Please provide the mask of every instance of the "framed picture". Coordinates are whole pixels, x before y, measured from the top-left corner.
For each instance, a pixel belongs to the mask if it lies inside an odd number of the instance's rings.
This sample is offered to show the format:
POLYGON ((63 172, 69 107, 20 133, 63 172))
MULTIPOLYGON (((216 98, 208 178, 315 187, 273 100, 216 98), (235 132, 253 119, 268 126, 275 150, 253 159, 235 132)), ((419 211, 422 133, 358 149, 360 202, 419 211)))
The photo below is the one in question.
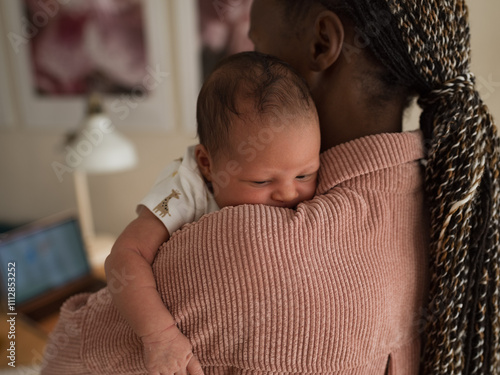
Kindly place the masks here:
POLYGON ((254 46, 248 37, 248 33, 250 25, 250 12, 252 0, 196 0, 198 8, 199 20, 199 32, 201 43, 201 61, 204 78, 208 76, 220 59, 232 54, 240 52, 253 50, 254 46))
MULTIPOLYGON (((3 35, 0 38, 0 130, 13 128, 15 124, 15 114, 12 97, 15 96, 11 86, 9 71, 9 64, 4 42, 3 35)), ((3 30, 2 21, 0 17, 0 30, 3 30)))
POLYGON ((99 92, 104 99, 105 110, 118 128, 128 130, 154 130, 167 131, 175 128, 176 114, 174 91, 175 84, 171 55, 171 46, 168 2, 153 0, 130 0, 94 1, 82 0, 60 1, 19 0, 0 3, 6 16, 7 46, 15 69, 14 78, 18 91, 22 120, 27 128, 43 130, 75 130, 84 116, 87 97, 93 92, 99 92))
POLYGON ((198 12, 196 0, 168 0, 169 12, 171 16, 172 24, 172 49, 173 62, 176 68, 176 96, 178 104, 178 117, 183 129, 190 134, 196 134, 196 104, 198 95, 202 82, 202 69, 200 61, 200 40, 198 28, 198 12))

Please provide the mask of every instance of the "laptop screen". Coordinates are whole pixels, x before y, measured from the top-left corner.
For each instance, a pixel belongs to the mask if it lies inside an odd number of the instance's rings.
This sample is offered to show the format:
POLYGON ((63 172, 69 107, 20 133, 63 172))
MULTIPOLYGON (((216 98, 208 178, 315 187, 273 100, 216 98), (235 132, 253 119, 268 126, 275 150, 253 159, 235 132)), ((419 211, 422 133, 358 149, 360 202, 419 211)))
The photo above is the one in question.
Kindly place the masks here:
POLYGON ((84 245, 77 218, 66 218, 43 224, 34 224, 14 231, 0 239, 0 272, 3 285, 7 285, 7 272, 9 263, 15 262, 16 304, 20 304, 31 299, 39 296, 52 289, 63 286, 90 273, 90 268, 86 256, 84 245))

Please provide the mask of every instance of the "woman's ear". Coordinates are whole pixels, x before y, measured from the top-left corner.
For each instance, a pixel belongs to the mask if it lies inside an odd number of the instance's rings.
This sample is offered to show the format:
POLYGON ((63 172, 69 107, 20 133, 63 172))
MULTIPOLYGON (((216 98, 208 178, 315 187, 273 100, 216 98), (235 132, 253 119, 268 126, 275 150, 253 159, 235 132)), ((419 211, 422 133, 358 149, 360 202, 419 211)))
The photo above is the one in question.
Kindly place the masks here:
POLYGON ((328 69, 332 64, 336 62, 341 53, 344 40, 344 27, 342 22, 338 16, 333 12, 328 10, 323 10, 317 14, 314 26, 314 34, 311 46, 310 57, 310 68, 314 71, 322 71, 328 69))
POLYGON ((213 163, 209 153, 205 146, 201 144, 195 145, 195 158, 198 166, 202 174, 207 181, 211 181, 211 177, 213 165, 213 163))

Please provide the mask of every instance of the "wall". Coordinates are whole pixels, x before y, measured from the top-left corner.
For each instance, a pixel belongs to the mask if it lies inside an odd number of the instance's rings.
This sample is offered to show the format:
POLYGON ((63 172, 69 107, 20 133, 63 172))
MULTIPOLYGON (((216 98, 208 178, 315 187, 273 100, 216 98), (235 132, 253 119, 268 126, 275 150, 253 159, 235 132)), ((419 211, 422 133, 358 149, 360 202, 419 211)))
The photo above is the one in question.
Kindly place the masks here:
MULTIPOLYGON (((139 164, 132 170, 113 174, 89 176, 89 187, 95 225, 97 233, 110 233, 116 235, 135 217, 135 205, 143 197, 154 182, 160 170, 171 160, 182 156, 187 146, 197 142, 195 135, 195 104, 199 84, 200 69, 196 66, 197 56, 196 43, 183 44, 193 39, 196 25, 195 1, 177 0, 169 0, 163 15, 170 28, 169 35, 161 36, 170 47, 169 53, 172 72, 169 78, 175 89, 175 102, 169 104, 175 110, 173 131, 142 132, 138 130, 123 131, 125 135, 134 143, 138 154, 139 164), (179 78, 181 67, 191 69, 188 77, 181 82, 179 78), (182 126, 183 122, 191 125, 186 127, 182 126), (182 25, 177 18, 183 18, 182 25), (189 16, 191 22, 185 22, 189 16)), ((21 121, 17 121, 11 129, 0 128, 0 222, 15 223, 24 223, 66 210, 76 210, 76 201, 72 173, 64 173, 61 182, 52 168, 53 161, 63 161, 67 153, 62 147, 64 132, 57 130, 40 131, 28 130, 21 121)), ((6 21, 6 17, 0 6, 0 19, 4 26, 0 36, 4 47, 8 47, 6 21)), ((17 90, 14 78, 5 73, 7 67, 1 66, 0 85, 10 78, 13 91, 17 90)), ((17 118, 22 118, 19 108, 19 103, 13 103, 17 113, 17 118)), ((12 64, 17 64, 14 57, 12 64)))
MULTIPOLYGON (((42 134, 23 131, 0 134, 0 221, 20 223, 39 218, 68 209, 76 209, 76 204, 72 177, 71 173, 63 174, 63 182, 59 181, 51 166, 52 161, 61 159, 60 145, 62 140, 62 134, 42 134)), ((135 217, 135 204, 141 200, 155 180, 162 167, 169 161, 182 155, 187 145, 196 143, 195 136, 179 132, 172 134, 140 134, 126 133, 127 137, 135 144, 138 153, 139 163, 133 170, 105 175, 89 175, 89 186, 95 227, 98 232, 117 234, 135 217)))
MULTIPOLYGON (((76 206, 71 176, 67 175, 60 183, 50 165, 61 156, 59 149, 63 134, 54 132, 43 133, 23 130, 23 124, 16 124, 14 130, 0 131, 0 221, 23 222, 43 217, 76 206)), ((195 143, 194 134, 182 132, 179 127, 177 131, 171 133, 143 134, 135 132, 126 133, 138 149, 139 165, 133 170, 112 175, 91 176, 89 182, 95 223, 97 231, 118 234, 135 215, 135 205, 148 190, 161 169, 168 161, 181 155, 187 145, 195 143)), ((496 0, 469 1, 471 17, 473 60, 472 70, 482 85, 481 92, 494 115, 500 116, 500 53, 498 39, 500 26, 496 19, 500 11, 500 2, 496 0)), ((410 119, 409 129, 415 127, 415 114, 410 119)), ((181 60, 175 66, 175 70, 182 66, 181 60)))

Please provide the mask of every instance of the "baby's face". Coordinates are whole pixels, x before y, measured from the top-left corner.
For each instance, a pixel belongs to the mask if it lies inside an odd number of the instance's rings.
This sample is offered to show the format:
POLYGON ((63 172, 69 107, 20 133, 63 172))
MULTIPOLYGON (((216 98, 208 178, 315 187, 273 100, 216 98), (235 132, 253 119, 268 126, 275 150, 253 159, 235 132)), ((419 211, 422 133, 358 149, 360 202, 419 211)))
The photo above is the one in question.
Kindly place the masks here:
POLYGON ((215 197, 219 207, 232 206, 243 204, 262 204, 282 207, 293 208, 300 202, 311 199, 314 195, 317 182, 317 175, 319 167, 320 139, 319 127, 316 120, 295 118, 290 121, 302 121, 303 124, 286 124, 286 120, 278 120, 270 121, 257 131, 249 132, 247 126, 238 128, 231 133, 231 152, 227 155, 220 155, 211 169, 209 179, 212 183, 215 197))

